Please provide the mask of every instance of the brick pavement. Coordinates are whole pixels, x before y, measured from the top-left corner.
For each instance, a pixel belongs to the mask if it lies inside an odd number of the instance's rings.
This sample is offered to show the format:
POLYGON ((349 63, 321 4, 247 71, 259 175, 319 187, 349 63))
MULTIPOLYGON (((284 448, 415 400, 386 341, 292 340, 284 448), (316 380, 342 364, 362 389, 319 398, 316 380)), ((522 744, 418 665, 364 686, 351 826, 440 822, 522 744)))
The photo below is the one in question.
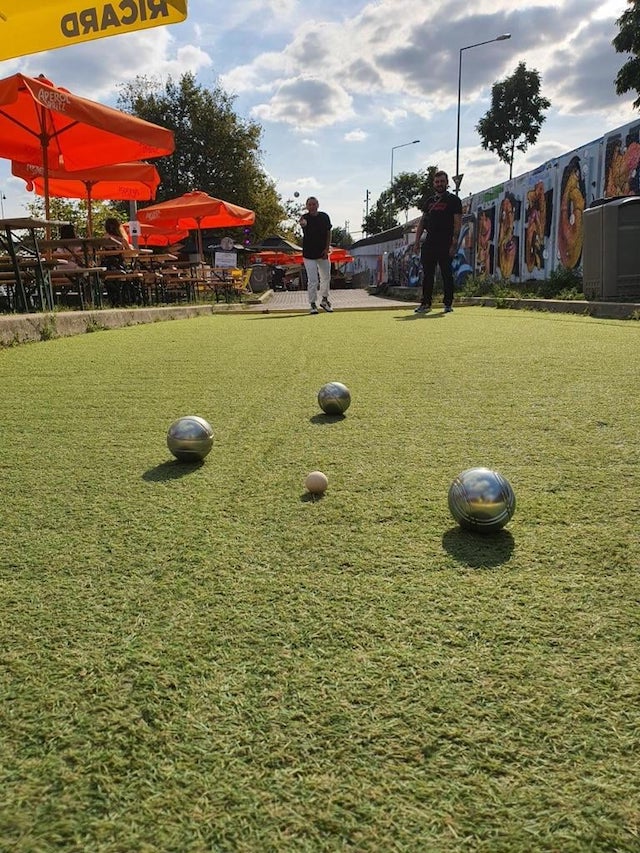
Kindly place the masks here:
MULTIPOLYGON (((331 291, 330 298, 332 306, 336 311, 347 310, 378 310, 404 308, 412 310, 417 303, 371 295, 366 289, 337 289, 331 291)), ((278 291, 269 296, 259 305, 252 306, 246 310, 262 312, 309 312, 309 306, 306 289, 296 291, 278 291)))

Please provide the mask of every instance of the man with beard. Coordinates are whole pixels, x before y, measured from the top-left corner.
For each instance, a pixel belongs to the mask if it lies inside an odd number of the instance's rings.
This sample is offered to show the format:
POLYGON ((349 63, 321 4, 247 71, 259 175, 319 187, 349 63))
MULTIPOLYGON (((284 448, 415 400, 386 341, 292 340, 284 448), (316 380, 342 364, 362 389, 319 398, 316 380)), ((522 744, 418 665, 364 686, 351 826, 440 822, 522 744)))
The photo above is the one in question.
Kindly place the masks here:
POLYGON ((434 185, 435 193, 426 200, 424 211, 417 228, 414 249, 415 254, 419 252, 424 273, 422 298, 421 303, 416 309, 416 313, 424 313, 431 310, 436 265, 439 266, 443 281, 444 293, 444 313, 450 313, 453 309, 454 284, 451 261, 456 252, 462 219, 462 206, 459 198, 447 191, 448 183, 448 175, 443 171, 438 171, 434 177, 434 185), (420 251, 420 242, 423 232, 427 233, 420 251))

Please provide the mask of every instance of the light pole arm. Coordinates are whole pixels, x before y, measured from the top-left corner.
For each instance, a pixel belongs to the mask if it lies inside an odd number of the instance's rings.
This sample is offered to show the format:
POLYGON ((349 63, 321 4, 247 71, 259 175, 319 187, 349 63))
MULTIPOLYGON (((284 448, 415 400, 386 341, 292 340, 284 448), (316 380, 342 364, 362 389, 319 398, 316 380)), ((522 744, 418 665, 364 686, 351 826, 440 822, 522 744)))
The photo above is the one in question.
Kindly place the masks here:
POLYGON ((461 181, 459 169, 460 137, 461 90, 462 60, 462 55, 464 50, 468 50, 476 47, 499 41, 507 40, 511 38, 511 33, 506 33, 500 35, 495 38, 464 46, 459 49, 458 87, 457 106, 456 150, 456 164, 455 169, 456 185, 455 190, 457 196, 459 193, 459 189, 461 181))

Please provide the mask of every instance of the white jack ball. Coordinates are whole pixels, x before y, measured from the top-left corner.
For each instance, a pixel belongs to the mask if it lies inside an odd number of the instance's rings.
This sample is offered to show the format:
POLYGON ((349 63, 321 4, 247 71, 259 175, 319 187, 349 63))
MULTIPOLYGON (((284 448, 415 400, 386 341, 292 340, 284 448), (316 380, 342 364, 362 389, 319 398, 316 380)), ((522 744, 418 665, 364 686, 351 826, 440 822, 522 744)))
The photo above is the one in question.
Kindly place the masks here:
POLYGON ((312 494, 323 494, 328 486, 328 478, 323 472, 317 471, 313 471, 307 475, 305 482, 305 486, 308 492, 312 494))

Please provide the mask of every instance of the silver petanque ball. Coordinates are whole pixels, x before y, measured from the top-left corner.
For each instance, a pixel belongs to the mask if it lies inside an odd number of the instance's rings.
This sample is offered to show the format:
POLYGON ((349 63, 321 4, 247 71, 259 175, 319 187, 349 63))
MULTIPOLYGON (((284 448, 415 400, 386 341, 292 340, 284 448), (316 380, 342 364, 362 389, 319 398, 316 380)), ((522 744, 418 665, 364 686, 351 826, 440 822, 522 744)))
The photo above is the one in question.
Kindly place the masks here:
POLYGON ((348 408, 351 402, 351 396, 347 387, 343 384, 339 382, 329 382, 321 387, 318 393, 318 403, 323 411, 327 414, 332 415, 339 415, 344 413, 348 408))
POLYGON ((516 501, 514 492, 509 482, 497 471, 481 467, 465 470, 453 480, 448 493, 448 504, 453 517, 463 528, 481 532, 494 532, 500 530, 512 517, 515 511, 516 501))
POLYGON ((167 433, 167 445, 172 454, 180 461, 187 462, 195 462, 203 460, 211 450, 213 442, 213 430, 209 423, 201 417, 195 416, 186 416, 178 419, 171 424, 167 433))

